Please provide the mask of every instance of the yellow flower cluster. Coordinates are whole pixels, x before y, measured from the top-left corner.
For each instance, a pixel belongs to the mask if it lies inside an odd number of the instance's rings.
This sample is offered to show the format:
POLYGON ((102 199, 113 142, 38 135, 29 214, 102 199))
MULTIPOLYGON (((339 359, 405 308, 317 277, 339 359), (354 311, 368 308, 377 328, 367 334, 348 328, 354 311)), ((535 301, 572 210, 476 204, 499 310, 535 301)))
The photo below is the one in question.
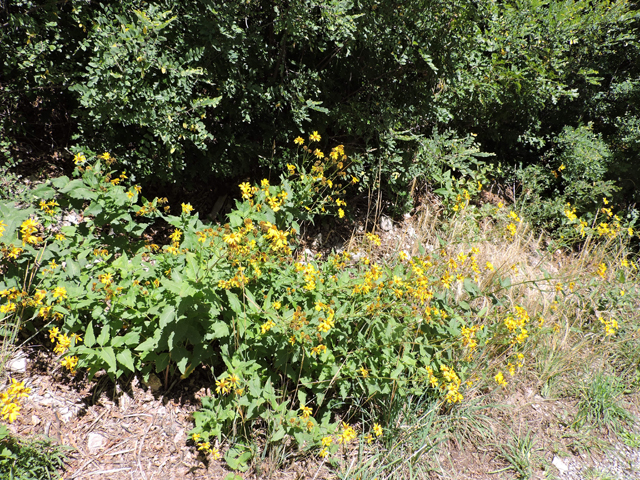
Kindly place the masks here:
POLYGON ((311 349, 311 355, 313 356, 320 355, 325 352, 326 352, 327 348, 325 345, 321 344, 319 344, 311 349))
POLYGON ((314 290, 316 288, 316 284, 318 277, 319 272, 312 263, 306 264, 306 265, 298 262, 295 266, 296 272, 303 272, 303 278, 305 283, 303 288, 310 291, 314 290))
POLYGON ((266 230, 265 238, 271 241, 270 248, 271 250, 277 252, 281 251, 283 253, 287 254, 291 252, 291 250, 288 244, 288 236, 290 232, 281 231, 274 225, 268 222, 261 222, 260 226, 264 230, 266 230))
POLYGON ((11 384, 6 391, 0 393, 0 414, 4 420, 10 423, 14 422, 18 416, 21 410, 20 399, 28 396, 31 390, 30 388, 24 386, 24 382, 19 382, 14 379, 11 379, 11 384))
POLYGON ((227 395, 233 390, 236 395, 240 395, 244 394, 244 388, 240 388, 240 379, 236 374, 232 374, 216 381, 216 393, 220 394, 227 395))
POLYGON ((372 264, 369 269, 364 275, 362 283, 356 284, 353 288, 352 292, 354 295, 359 294, 366 294, 370 292, 376 288, 383 288, 383 283, 378 284, 377 282, 382 275, 382 271, 381 267, 376 264, 372 264))
POLYGON ((48 202, 43 201, 45 200, 40 200, 39 205, 40 209, 46 213, 46 214, 51 215, 51 216, 55 214, 55 210, 54 207, 59 205, 55 200, 51 200, 48 202))
POLYGON ((23 242, 23 245, 28 244, 36 244, 42 242, 42 238, 34 234, 38 231, 39 226, 38 222, 31 218, 27 218, 21 225, 20 229, 23 242))
POLYGON ((21 248, 11 244, 9 245, 2 244, 0 247, 0 251, 3 259, 13 259, 13 260, 17 259, 24 250, 21 248))
MULTIPOLYGON (((595 227, 595 229, 590 229, 588 223, 584 220, 577 217, 575 208, 572 209, 570 203, 567 203, 564 212, 565 215, 582 237, 584 237, 588 234, 596 234, 600 237, 607 237, 611 239, 615 238, 624 231, 630 236, 634 236, 634 232, 632 227, 623 227, 619 216, 614 214, 610 207, 601 207, 600 212, 606 216, 606 221, 600 221, 595 227)), ((605 198, 603 198, 604 205, 608 205, 609 201, 605 198)))
MULTIPOLYGON (((74 333, 69 336, 65 333, 61 333, 57 327, 54 327, 49 330, 49 335, 50 341, 54 343, 54 352, 58 355, 62 355, 68 351, 71 345, 72 341, 75 343, 82 341, 82 338, 78 335, 74 333)), ((63 362, 63 366, 66 363, 70 362, 63 362)))
POLYGON ((607 270, 607 266, 603 263, 598 264, 597 273, 601 278, 605 279, 605 275, 607 270))
POLYGON ((573 221, 577 219, 576 210, 576 208, 571 208, 571 204, 567 203, 565 208, 564 211, 565 216, 571 221, 573 221))
POLYGON ((504 324, 512 335, 512 344, 522 344, 528 337, 528 330, 524 327, 528 323, 530 319, 529 315, 525 309, 516 305, 514 314, 508 315, 504 322, 504 324))
POLYGON ((443 384, 440 388, 447 391, 444 399, 450 404, 462 401, 464 397, 459 391, 461 381, 454 369, 442 364, 439 369, 445 382, 443 384))
POLYGON ((86 162, 86 156, 82 153, 78 153, 75 155, 73 160, 76 165, 82 164, 86 162))
POLYGON ((169 237, 171 241, 171 245, 165 246, 165 251, 173 255, 177 255, 181 252, 180 247, 180 242, 183 232, 179 229, 175 228, 169 237))
POLYGON ((266 333, 274 327, 276 326, 275 322, 272 321, 274 320, 269 319, 269 320, 261 325, 261 333, 264 334, 266 333))
POLYGON ((515 375, 517 370, 521 369, 524 365, 524 356, 521 352, 516 355, 515 363, 509 362, 507 366, 509 371, 510 376, 514 376, 515 375))
POLYGON ((220 459, 221 457, 220 453, 218 449, 214 447, 212 447, 209 441, 201 441, 201 434, 193 434, 192 439, 196 445, 197 449, 205 454, 211 454, 213 459, 216 460, 220 459))
POLYGON ((462 326, 461 329, 462 345, 470 350, 474 350, 477 346, 477 341, 475 337, 477 331, 482 328, 482 326, 474 325, 470 327, 462 326))
POLYGON ((342 427, 342 432, 338 436, 338 443, 346 445, 356 438, 357 434, 356 430, 345 422, 343 422, 342 427))
MULTIPOLYGON (((153 200, 149 201, 144 205, 139 208, 136 212, 136 216, 140 216, 150 214, 158 211, 156 205, 162 205, 168 202, 168 200, 165 196, 161 198, 156 198, 153 200)), ((164 208, 165 212, 171 209, 167 204, 164 208)), ((140 192, 139 187, 136 186, 135 189, 138 193, 140 192)))
POLYGON ((330 436, 326 436, 322 438, 321 442, 323 447, 319 453, 319 456, 323 458, 327 456, 329 452, 327 448, 333 444, 333 438, 330 436))
POLYGON ((327 313, 327 318, 321 317, 319 319, 319 323, 317 327, 317 331, 326 333, 335 326, 334 317, 335 313, 332 307, 321 302, 317 302, 315 307, 316 311, 322 311, 327 313))
POLYGON ((463 194, 458 194, 456 198, 456 202, 452 208, 454 212, 462 211, 468 204, 471 198, 469 193, 468 190, 464 189, 462 193, 463 194))
POLYGON ((381 240, 379 236, 375 234, 370 233, 366 233, 365 235, 365 239, 372 245, 379 246, 381 246, 381 240))
POLYGON ((78 363, 78 357, 76 356, 67 356, 61 361, 61 365, 69 370, 71 374, 74 374, 78 363))
POLYGON ((597 318, 603 326, 605 330, 605 336, 612 336, 616 334, 618 329, 618 322, 614 319, 612 319, 606 320, 601 317, 597 318))
POLYGON ((118 185, 124 180, 128 178, 126 174, 126 172, 122 172, 119 177, 112 179, 111 180, 110 175, 105 176, 105 181, 110 182, 113 186, 118 185))
POLYGON ((266 195, 266 201, 269 206, 274 212, 278 212, 288 197, 288 193, 286 191, 282 191, 278 194, 273 196, 266 195))

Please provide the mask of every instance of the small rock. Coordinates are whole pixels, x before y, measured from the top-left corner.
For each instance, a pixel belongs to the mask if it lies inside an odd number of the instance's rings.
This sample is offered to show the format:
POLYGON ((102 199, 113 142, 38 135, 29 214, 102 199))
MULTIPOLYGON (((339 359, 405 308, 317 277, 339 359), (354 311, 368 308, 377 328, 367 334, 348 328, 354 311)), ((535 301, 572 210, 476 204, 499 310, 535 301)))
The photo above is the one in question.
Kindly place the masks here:
POLYGON ((63 223, 62 221, 63 226, 68 226, 72 224, 76 224, 80 223, 80 219, 79 215, 75 212, 73 212, 73 211, 63 217, 63 223))
POLYGON ((7 362, 5 368, 9 371, 16 373, 25 373, 27 366, 27 359, 23 352, 19 352, 7 362))
POLYGON ((105 446, 107 441, 106 437, 100 434, 91 432, 88 436, 87 445, 88 450, 94 455, 97 451, 105 446))
POLYGON ((31 418, 31 422, 33 426, 38 425, 41 421, 39 417, 35 415, 32 415, 31 418))
POLYGON ((323 242, 323 237, 322 233, 319 233, 316 237, 312 243, 312 248, 316 249, 322 246, 323 242))
POLYGON ((554 456, 552 463, 559 471, 559 472, 563 474, 567 472, 568 472, 569 468, 564 462, 562 459, 557 456, 554 456))
POLYGON ((58 410, 59 417, 62 422, 66 423, 70 422, 69 421, 73 416, 73 411, 68 407, 63 407, 58 410))
POLYGON ((175 445, 181 445, 186 437, 183 429, 179 429, 177 433, 173 436, 173 441, 175 445))
POLYGON ((158 391, 162 386, 162 384, 158 377, 154 374, 150 374, 148 381, 144 382, 150 389, 154 392, 158 391))
POLYGON ((392 221, 389 217, 383 216, 380 219, 380 228, 384 231, 391 231, 393 228, 393 223, 392 221))

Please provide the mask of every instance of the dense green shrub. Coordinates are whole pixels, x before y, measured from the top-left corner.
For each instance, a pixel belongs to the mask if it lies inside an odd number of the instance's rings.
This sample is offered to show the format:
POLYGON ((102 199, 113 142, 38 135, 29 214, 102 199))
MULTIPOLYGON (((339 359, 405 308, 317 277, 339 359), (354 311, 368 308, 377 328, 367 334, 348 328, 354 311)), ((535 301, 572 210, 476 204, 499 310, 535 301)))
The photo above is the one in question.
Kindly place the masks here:
MULTIPOLYGON (((473 132, 482 150, 496 153, 495 160, 509 167, 548 166, 555 152, 563 155, 554 139, 590 123, 594 136, 610 153, 603 180, 624 178, 626 196, 632 195, 633 161, 637 145, 637 12, 628 2, 520 0, 516 2, 422 0, 405 4, 375 0, 210 2, 103 2, 23 0, 9 3, 1 14, 0 54, 3 58, 0 123, 6 152, 19 146, 26 155, 25 142, 55 151, 74 143, 117 155, 128 174, 145 183, 156 180, 188 183, 197 179, 239 177, 257 172, 257 167, 282 169, 287 160, 286 144, 314 124, 361 157, 361 187, 383 188, 403 201, 413 177, 429 177, 428 167, 415 156, 420 147, 415 136, 430 136, 435 129, 463 139, 473 132), (57 143, 32 139, 61 138, 57 143)), ((589 163, 575 151, 574 162, 589 163)))

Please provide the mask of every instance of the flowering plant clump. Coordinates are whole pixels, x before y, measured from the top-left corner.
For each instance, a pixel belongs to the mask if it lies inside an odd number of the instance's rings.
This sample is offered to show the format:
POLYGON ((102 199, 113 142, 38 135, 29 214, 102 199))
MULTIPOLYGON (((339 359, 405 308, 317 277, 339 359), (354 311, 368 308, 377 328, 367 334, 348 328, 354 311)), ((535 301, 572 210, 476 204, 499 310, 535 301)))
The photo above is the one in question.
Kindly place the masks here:
MULTIPOLYGON (((77 152, 75 178, 60 177, 34 190, 34 206, 17 209, 12 205, 0 205, 1 254, 0 312, 33 330, 42 329, 63 366, 71 373, 85 367, 91 375, 102 369, 113 378, 132 372, 187 378, 198 366, 209 366, 215 378, 215 393, 202 399, 202 408, 194 414, 192 438, 199 451, 217 458, 229 432, 250 432, 255 425, 268 423, 268 444, 293 441, 301 449, 318 448, 322 457, 335 454, 357 439, 367 444, 382 436, 386 425, 355 425, 344 416, 359 399, 366 398, 373 414, 381 409, 385 399, 424 395, 439 399, 445 408, 455 408, 474 381, 470 372, 488 359, 483 357, 486 345, 498 350, 511 377, 524 365, 524 352, 538 314, 499 297, 497 293, 510 288, 517 266, 494 265, 481 249, 452 244, 430 253, 400 254, 383 263, 375 260, 382 243, 378 235, 366 231, 358 241, 367 255, 354 257, 348 251, 310 259, 296 251, 300 222, 323 214, 344 217, 346 187, 358 179, 347 177, 345 149, 338 144, 326 156, 316 145, 321 136, 314 131, 307 141, 301 137, 294 140, 303 153, 299 164, 289 164, 278 182, 240 183, 238 200, 225 225, 204 225, 190 204, 182 203, 179 215, 171 215, 165 198, 146 199, 125 173, 107 170, 117 162, 112 155, 77 152), (145 230, 155 220, 167 224, 167 243, 159 246, 145 230)), ((517 214, 499 207, 488 213, 507 226, 520 224, 517 214)), ((235 446, 224 455, 229 465, 237 465, 248 453, 235 446)), ((495 370, 491 375, 499 385, 507 385, 504 374, 495 370)), ((457 211, 470 208, 463 191, 457 211)), ((607 337, 615 334, 617 324, 608 323, 607 337)))
POLYGON ((5 422, 13 423, 19 415, 21 408, 21 399, 27 397, 30 392, 30 388, 24 386, 24 382, 19 382, 14 379, 11 379, 11 383, 5 391, 0 393, 0 415, 5 422))
POLYGON ((629 219, 624 220, 620 217, 620 213, 614 213, 609 201, 605 196, 595 215, 581 217, 576 213, 577 209, 568 202, 564 208, 565 224, 572 229, 577 241, 584 241, 588 238, 598 238, 610 242, 617 239, 631 238, 638 235, 634 227, 634 221, 629 219))

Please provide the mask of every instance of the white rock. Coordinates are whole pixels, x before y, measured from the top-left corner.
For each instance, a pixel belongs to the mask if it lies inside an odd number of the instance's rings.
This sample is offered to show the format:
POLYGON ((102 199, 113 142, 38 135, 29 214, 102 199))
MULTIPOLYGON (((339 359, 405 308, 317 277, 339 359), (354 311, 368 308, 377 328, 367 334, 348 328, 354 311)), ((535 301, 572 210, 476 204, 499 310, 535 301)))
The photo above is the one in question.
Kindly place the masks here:
POLYGON ((569 468, 564 462, 562 459, 557 456, 554 456, 552 463, 559 471, 559 472, 563 474, 567 472, 568 472, 569 468))
POLYGON ((319 233, 316 237, 312 243, 312 248, 317 248, 323 245, 323 237, 322 233, 319 233))
POLYGON ((27 359, 25 354, 19 351, 15 356, 8 361, 5 367, 7 370, 16 373, 25 373, 27 366, 27 359))
POLYGON ((393 229, 393 225, 392 221, 389 217, 383 216, 380 219, 380 228, 385 231, 390 231, 393 229))
POLYGON ((102 448, 106 445, 107 441, 106 437, 98 433, 93 433, 93 432, 88 435, 87 443, 87 447, 89 451, 94 455, 98 450, 102 448))
POLYGON ((74 414, 73 410, 68 407, 63 407, 58 411, 59 415, 59 419, 60 418, 62 422, 67 423, 69 422, 74 415, 74 414))

